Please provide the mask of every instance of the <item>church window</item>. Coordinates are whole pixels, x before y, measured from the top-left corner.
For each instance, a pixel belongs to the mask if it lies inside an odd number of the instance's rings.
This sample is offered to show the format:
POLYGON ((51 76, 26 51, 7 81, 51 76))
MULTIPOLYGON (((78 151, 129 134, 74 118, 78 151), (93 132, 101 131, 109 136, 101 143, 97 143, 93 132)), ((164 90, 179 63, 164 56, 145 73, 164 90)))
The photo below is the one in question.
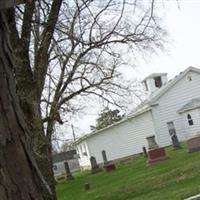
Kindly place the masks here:
POLYGON ((190 114, 188 114, 187 117, 189 126, 195 125, 194 124, 193 120, 190 114))

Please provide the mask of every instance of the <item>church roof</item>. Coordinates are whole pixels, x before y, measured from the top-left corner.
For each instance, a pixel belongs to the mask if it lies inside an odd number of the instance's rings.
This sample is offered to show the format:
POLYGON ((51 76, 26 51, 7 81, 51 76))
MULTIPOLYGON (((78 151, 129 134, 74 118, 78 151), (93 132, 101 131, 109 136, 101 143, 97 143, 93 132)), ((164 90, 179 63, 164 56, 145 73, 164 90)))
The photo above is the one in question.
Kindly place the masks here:
POLYGON ((58 153, 54 155, 53 155, 52 159, 53 157, 53 163, 56 163, 66 161, 73 159, 74 159, 74 157, 76 154, 76 150, 70 150, 68 151, 63 152, 59 153, 58 153))

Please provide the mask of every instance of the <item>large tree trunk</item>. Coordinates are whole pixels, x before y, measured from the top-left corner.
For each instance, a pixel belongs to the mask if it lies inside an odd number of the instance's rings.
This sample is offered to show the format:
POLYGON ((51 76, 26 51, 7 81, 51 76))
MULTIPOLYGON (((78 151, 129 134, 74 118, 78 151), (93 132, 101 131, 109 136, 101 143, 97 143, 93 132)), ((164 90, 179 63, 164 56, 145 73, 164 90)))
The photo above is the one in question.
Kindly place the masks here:
POLYGON ((34 86, 30 82, 28 87, 26 83, 30 81, 30 77, 27 73, 26 68, 27 70, 26 62, 22 62, 25 60, 18 53, 22 54, 23 50, 18 46, 18 52, 14 54, 17 55, 16 63, 21 65, 21 67, 17 69, 17 73, 21 75, 24 74, 24 77, 18 76, 16 77, 18 90, 17 93, 20 99, 20 104, 24 114, 26 123, 30 131, 31 142, 31 146, 33 150, 35 159, 36 159, 39 168, 46 181, 50 187, 53 195, 49 195, 48 191, 43 191, 46 198, 44 199, 52 200, 56 200, 55 182, 54 178, 52 162, 51 153, 51 142, 45 134, 44 129, 42 122, 42 118, 40 108, 40 103, 38 101, 34 86))
MULTIPOLYGON (((54 177, 52 159, 51 150, 52 152, 51 142, 45 134, 44 131, 44 127, 43 129, 41 114, 39 110, 39 106, 38 103, 32 104, 30 102, 27 104, 22 106, 28 127, 31 131, 31 148, 33 149, 34 155, 35 158, 38 166, 43 175, 45 180, 48 184, 51 189, 52 193, 51 195, 47 190, 42 191, 45 197, 45 199, 52 200, 57 200, 56 196, 55 185, 56 183, 54 177), (28 108, 28 110, 31 110, 31 112, 27 112, 27 111, 23 109, 28 108)), ((31 102, 35 102, 37 101, 35 101, 31 102)))
MULTIPOLYGON (((43 192, 45 199, 52 200, 56 200, 55 182, 54 177, 52 165, 51 152, 51 141, 45 136, 40 107, 40 101, 37 96, 37 92, 35 83, 33 77, 32 71, 30 65, 29 55, 29 50, 26 43, 27 41, 20 38, 18 36, 15 19, 15 10, 10 8, 7 12, 7 16, 9 20, 9 26, 11 30, 10 36, 12 40, 12 45, 14 49, 15 61, 17 65, 16 72, 16 77, 15 77, 17 84, 17 94, 20 100, 20 105, 24 114, 26 123, 30 132, 31 143, 31 147, 33 150, 35 159, 36 159, 39 168, 46 181, 50 187, 52 192, 51 196, 48 191, 44 190, 43 192)), ((30 5, 29 12, 33 9, 30 5)), ((30 28, 28 25, 26 25, 26 28, 30 28)))
POLYGON ((30 80, 29 72, 27 74, 27 62, 24 62, 25 59, 21 57, 23 50, 19 45, 15 54, 17 58, 16 63, 20 65, 17 69, 18 76, 16 76, 18 89, 17 93, 20 99, 20 104, 24 114, 26 123, 31 133, 30 138, 31 136, 31 146, 33 150, 35 158, 42 174, 50 187, 53 195, 49 196, 49 193, 44 191, 43 192, 48 200, 56 200, 55 181, 53 171, 52 161, 51 154, 51 142, 45 134, 44 129, 42 122, 42 118, 40 108, 40 103, 38 101, 34 86, 30 80), (28 87, 26 82, 30 82, 28 87), (24 74, 24 77, 19 76, 24 74))
POLYGON ((56 182, 55 182, 53 170, 52 155, 52 151, 51 140, 47 140, 49 139, 45 136, 42 136, 42 138, 41 135, 37 137, 38 141, 36 144, 37 144, 37 148, 35 152, 35 157, 39 167, 44 177, 51 189, 53 195, 49 196, 49 193, 45 193, 45 197, 46 196, 48 200, 57 200, 55 186, 56 182), (39 142, 40 137, 41 139, 39 142))
POLYGON ((15 15, 15 11, 13 8, 9 9, 7 13, 9 18, 9 24, 11 31, 10 37, 12 38, 12 44, 14 48, 14 54, 16 58, 17 67, 16 69, 17 93, 20 99, 20 104, 24 114, 26 122, 31 133, 31 145, 34 152, 34 155, 38 165, 45 179, 50 187, 53 194, 51 197, 47 192, 45 195, 48 200, 56 200, 55 186, 55 182, 53 174, 52 164, 51 149, 52 151, 51 142, 51 137, 45 135, 43 126, 41 113, 40 106, 41 97, 44 85, 47 70, 48 66, 48 60, 49 46, 50 46, 54 31, 58 18, 61 5, 63 0, 53 0, 50 7, 51 9, 48 18, 47 23, 41 35, 41 40, 39 44, 37 40, 34 64, 34 70, 32 70, 29 58, 30 43, 31 37, 32 21, 35 10, 35 1, 27 1, 25 8, 23 17, 23 21, 20 34, 18 32, 16 26, 15 15))
POLYGON ((22 111, 21 111, 18 100, 15 87, 14 74, 14 67, 12 56, 12 51, 10 45, 9 46, 8 31, 4 15, 0 11, 0 200, 41 200, 46 199, 43 195, 42 191, 45 190, 51 192, 48 186, 42 177, 35 161, 29 144, 28 135, 28 130, 26 126, 22 111))

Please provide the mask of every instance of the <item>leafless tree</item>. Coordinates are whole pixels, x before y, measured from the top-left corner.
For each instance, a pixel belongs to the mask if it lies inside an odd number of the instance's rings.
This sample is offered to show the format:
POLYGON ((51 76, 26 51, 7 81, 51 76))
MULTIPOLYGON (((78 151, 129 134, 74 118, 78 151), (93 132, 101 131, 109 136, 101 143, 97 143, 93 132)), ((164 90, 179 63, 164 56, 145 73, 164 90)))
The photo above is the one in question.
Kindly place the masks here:
POLYGON ((122 72, 125 66, 122 60, 121 53, 124 49, 129 48, 133 52, 133 56, 137 57, 142 52, 154 49, 161 46, 164 33, 157 22, 154 13, 155 2, 152 0, 149 2, 125 0, 40 0, 36 2, 32 1, 26 3, 25 6, 18 6, 15 11, 13 8, 8 11, 12 42, 15 52, 17 66, 16 71, 17 88, 23 110, 29 127, 31 131, 32 145, 38 163, 47 181, 55 194, 51 155, 52 146, 51 141, 55 123, 63 123, 61 112, 69 112, 73 103, 83 97, 88 99, 92 95, 97 96, 106 101, 113 104, 117 104, 116 98, 120 97, 125 98, 131 94, 134 90, 132 83, 128 83, 123 79, 122 72))

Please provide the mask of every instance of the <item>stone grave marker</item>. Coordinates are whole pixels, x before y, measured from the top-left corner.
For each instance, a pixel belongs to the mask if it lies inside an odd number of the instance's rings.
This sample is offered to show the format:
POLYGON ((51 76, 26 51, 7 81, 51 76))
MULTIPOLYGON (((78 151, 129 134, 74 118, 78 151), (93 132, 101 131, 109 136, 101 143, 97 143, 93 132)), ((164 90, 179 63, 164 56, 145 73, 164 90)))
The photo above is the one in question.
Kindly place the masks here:
POLYGON ((180 146, 180 144, 178 138, 176 134, 172 134, 174 135, 171 135, 172 145, 175 150, 182 148, 180 146))
POLYGON ((147 139, 149 149, 153 149, 158 148, 158 144, 157 144, 155 139, 155 135, 151 135, 153 136, 149 136, 145 139, 147 139))
POLYGON ((153 136, 150 136, 146 138, 148 143, 149 148, 148 152, 148 156, 147 165, 151 165, 160 161, 162 161, 167 159, 170 157, 166 156, 166 154, 165 149, 163 147, 159 147, 157 143, 156 144, 155 135, 151 135, 153 136))
POLYGON ((90 190, 90 184, 89 183, 85 183, 84 187, 86 191, 90 190))
POLYGON ((190 153, 198 151, 200 151, 200 133, 197 133, 199 134, 191 138, 186 141, 188 148, 188 152, 190 153))
POLYGON ((106 154, 106 151, 104 150, 103 149, 102 154, 104 164, 106 164, 108 162, 106 154))
POLYGON ((104 151, 103 149, 102 154, 104 165, 105 166, 103 166, 106 171, 108 172, 112 171, 116 169, 116 167, 114 163, 110 161, 108 161, 106 153, 105 149, 104 151))
POLYGON ((168 122, 167 124, 169 133, 170 137, 171 135, 172 145, 175 150, 180 149, 180 144, 178 140, 178 138, 176 134, 176 130, 175 127, 174 122, 168 122))
POLYGON ((148 154, 145 146, 143 146, 142 150, 143 148, 143 154, 146 159, 148 156, 148 154))
POLYGON ((101 170, 98 164, 97 163, 96 158, 93 156, 91 156, 90 159, 91 166, 91 170, 92 174, 94 174, 100 172, 101 170))
POLYGON ((65 165, 66 179, 67 180, 74 180, 74 178, 71 173, 68 162, 65 162, 64 165, 65 165))

